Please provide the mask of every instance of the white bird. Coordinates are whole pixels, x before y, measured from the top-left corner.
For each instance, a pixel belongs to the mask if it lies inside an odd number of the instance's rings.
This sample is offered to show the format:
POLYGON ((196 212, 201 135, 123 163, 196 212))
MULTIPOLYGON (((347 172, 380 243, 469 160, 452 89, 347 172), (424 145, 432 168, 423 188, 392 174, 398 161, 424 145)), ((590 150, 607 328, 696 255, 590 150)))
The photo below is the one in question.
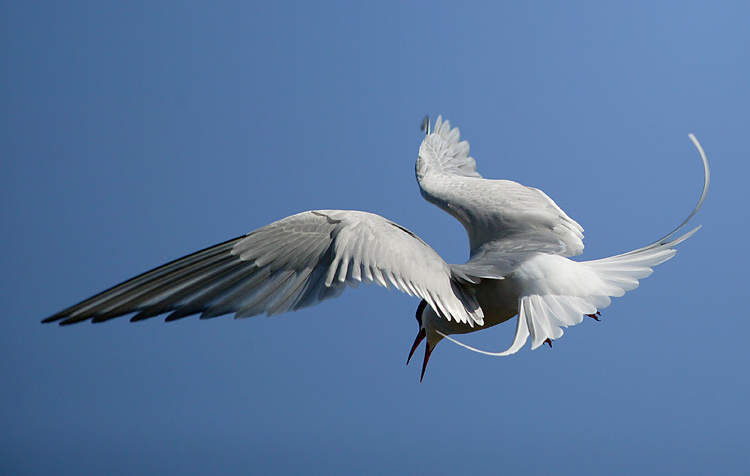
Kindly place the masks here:
POLYGON ((460 141, 459 131, 439 116, 432 132, 427 117, 422 126, 426 133, 416 163, 416 176, 423 197, 455 217, 465 227, 470 243, 470 260, 464 264, 447 264, 431 247, 407 229, 380 216, 362 211, 330 210, 309 211, 290 216, 242 236, 178 259, 124 282, 43 320, 64 325, 85 321, 100 322, 132 313, 131 322, 167 313, 166 322, 200 313, 201 320, 235 312, 235 319, 265 314, 270 316, 307 307, 340 295, 347 285, 355 287, 364 282, 397 289, 422 299, 416 314, 420 330, 409 354, 409 360, 422 340, 426 339, 421 379, 436 343, 450 335, 479 331, 518 316, 516 334, 508 351, 488 355, 508 355, 517 352, 531 335, 531 349, 563 336, 563 328, 580 323, 587 315, 595 318, 612 298, 638 287, 638 280, 652 274, 652 268, 675 255, 674 246, 688 238, 697 228, 677 238, 671 238, 695 215, 705 199, 709 182, 708 162, 698 141, 691 135, 704 163, 704 187, 697 205, 687 219, 671 233, 649 245, 623 254, 591 261, 574 261, 568 258, 583 253, 583 228, 541 191, 507 180, 488 180, 479 175, 467 141, 460 141))

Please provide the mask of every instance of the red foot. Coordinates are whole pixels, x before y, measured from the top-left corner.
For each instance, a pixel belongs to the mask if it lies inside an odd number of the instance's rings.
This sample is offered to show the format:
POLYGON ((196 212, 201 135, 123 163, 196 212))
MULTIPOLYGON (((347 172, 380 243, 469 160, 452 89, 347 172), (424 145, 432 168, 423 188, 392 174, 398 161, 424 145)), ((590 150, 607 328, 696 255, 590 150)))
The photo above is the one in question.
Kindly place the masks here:
POLYGON ((549 338, 548 338, 542 343, 545 343, 549 345, 551 349, 552 347, 552 340, 549 338))
POLYGON ((596 321, 600 321, 599 316, 600 318, 601 314, 598 310, 595 314, 587 314, 587 316, 592 318, 596 320, 596 321))

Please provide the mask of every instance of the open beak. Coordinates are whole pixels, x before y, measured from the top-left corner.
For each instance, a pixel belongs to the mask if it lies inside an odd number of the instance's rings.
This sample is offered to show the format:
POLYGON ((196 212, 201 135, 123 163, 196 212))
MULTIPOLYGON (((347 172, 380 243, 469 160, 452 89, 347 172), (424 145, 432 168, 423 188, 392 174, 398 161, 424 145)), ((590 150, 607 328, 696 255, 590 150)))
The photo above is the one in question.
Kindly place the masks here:
POLYGON ((421 374, 420 379, 420 383, 422 382, 427 364, 432 352, 429 342, 427 342, 426 345, 425 349, 425 353, 421 374))
POLYGON ((426 334, 425 330, 420 328, 420 330, 418 334, 415 339, 414 343, 410 351, 407 361, 407 366, 409 362, 415 351, 424 338, 425 340, 426 334))
MULTIPOLYGON (((413 345, 410 351, 407 361, 407 366, 419 344, 426 338, 426 333, 424 329, 421 329, 416 337, 413 345)), ((422 382, 428 361, 433 350, 430 347, 429 342, 427 342, 425 348, 425 354, 421 371, 420 382, 422 382)))

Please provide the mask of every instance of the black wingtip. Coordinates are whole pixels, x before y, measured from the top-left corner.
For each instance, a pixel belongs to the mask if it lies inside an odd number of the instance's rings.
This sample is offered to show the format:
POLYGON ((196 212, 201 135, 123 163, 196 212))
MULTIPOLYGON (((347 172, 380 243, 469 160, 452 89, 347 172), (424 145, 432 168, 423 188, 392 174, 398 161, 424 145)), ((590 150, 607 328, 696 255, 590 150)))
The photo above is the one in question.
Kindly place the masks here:
POLYGON ((47 324, 56 322, 61 321, 60 324, 69 317, 69 313, 65 311, 62 311, 45 318, 40 322, 43 324, 47 324))
POLYGON ((43 319, 40 323, 45 324, 56 323, 61 326, 65 326, 75 324, 89 318, 75 318, 71 317, 69 313, 63 312, 58 313, 43 319))
POLYGON ((429 135, 431 131, 430 128, 431 125, 429 115, 426 115, 423 120, 421 124, 421 130, 427 135, 429 135))
POLYGON ((61 326, 68 326, 79 323, 86 319, 80 320, 70 318, 66 318, 68 319, 59 320, 58 324, 61 326))

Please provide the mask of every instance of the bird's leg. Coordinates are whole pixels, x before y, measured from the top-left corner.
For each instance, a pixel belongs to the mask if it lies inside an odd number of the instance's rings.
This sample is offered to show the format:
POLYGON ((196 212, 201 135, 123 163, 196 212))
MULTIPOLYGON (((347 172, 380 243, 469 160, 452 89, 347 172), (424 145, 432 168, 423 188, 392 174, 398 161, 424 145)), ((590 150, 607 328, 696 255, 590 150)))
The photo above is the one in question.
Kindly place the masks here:
POLYGON ((587 316, 592 318, 597 321, 600 321, 599 316, 600 318, 601 314, 598 310, 595 314, 587 314, 587 316))
POLYGON ((548 338, 542 343, 545 343, 549 345, 551 349, 552 347, 552 339, 548 338))

